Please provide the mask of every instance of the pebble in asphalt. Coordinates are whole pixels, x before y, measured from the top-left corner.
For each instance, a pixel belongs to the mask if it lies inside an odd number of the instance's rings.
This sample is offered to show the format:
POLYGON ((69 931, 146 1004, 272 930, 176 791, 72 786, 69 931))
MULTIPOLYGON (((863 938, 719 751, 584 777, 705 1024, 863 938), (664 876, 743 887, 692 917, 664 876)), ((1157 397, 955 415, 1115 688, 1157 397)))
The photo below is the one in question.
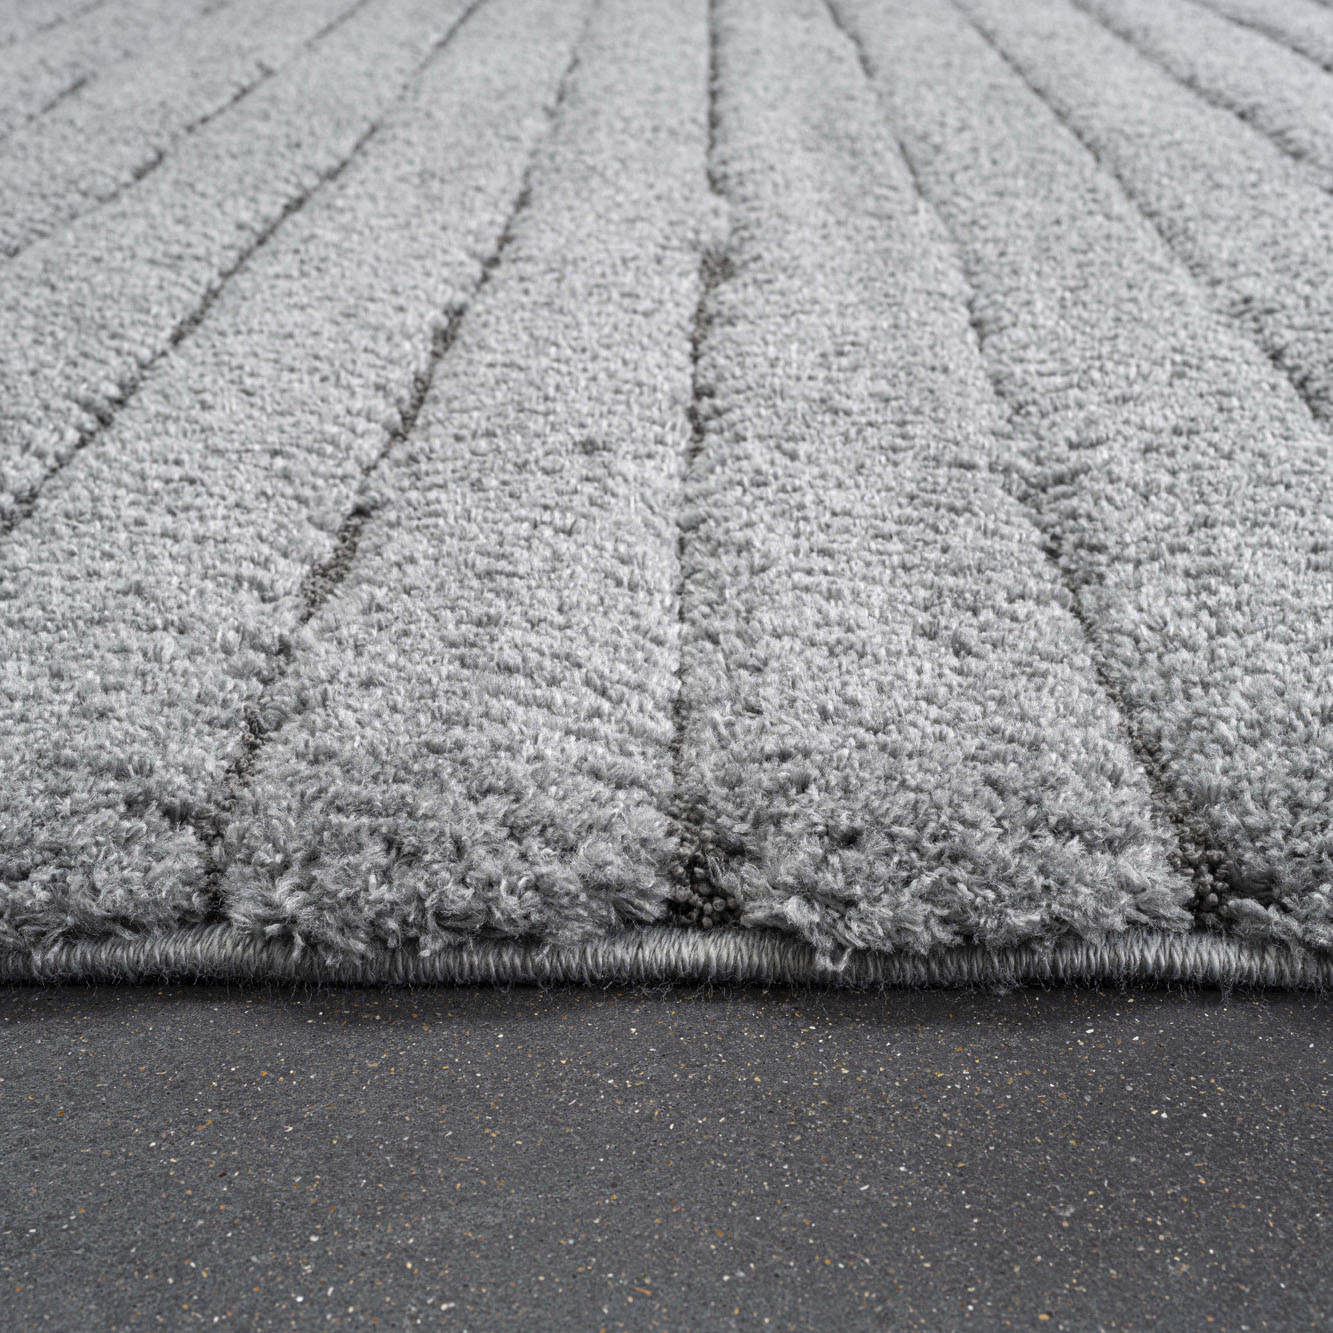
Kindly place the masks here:
POLYGON ((778 990, 272 990, 73 987, 0 991, 0 1326, 11 1329, 265 1328, 624 1329, 1329 1328, 1330 1319, 1329 1004, 1314 997, 1085 989, 864 994, 778 990))

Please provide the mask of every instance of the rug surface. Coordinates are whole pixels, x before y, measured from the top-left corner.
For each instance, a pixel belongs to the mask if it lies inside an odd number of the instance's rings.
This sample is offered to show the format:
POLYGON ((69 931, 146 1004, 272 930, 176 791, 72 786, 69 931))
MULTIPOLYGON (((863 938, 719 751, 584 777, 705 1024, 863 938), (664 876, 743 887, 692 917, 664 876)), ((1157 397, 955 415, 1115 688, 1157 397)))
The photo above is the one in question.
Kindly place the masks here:
POLYGON ((1129 975, 1320 985, 1333 977, 1333 9, 1314 0, 2 0, 0 51, 0 976, 319 976, 366 980, 719 977, 904 981, 1129 975))

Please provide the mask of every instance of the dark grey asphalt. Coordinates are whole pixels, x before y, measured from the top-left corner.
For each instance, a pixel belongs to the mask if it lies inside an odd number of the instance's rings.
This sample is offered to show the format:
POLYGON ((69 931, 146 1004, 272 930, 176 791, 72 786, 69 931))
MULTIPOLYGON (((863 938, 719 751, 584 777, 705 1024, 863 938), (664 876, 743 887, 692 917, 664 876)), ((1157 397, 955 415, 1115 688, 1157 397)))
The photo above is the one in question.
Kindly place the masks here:
POLYGON ((1333 1319, 1333 1257, 1330 1253, 1330 1002, 1307 997, 1070 990, 1013 994, 555 991, 278 992, 139 988, 0 991, 0 1324, 7 1329, 285 1328, 612 1329, 1144 1328, 1327 1329, 1333 1319))

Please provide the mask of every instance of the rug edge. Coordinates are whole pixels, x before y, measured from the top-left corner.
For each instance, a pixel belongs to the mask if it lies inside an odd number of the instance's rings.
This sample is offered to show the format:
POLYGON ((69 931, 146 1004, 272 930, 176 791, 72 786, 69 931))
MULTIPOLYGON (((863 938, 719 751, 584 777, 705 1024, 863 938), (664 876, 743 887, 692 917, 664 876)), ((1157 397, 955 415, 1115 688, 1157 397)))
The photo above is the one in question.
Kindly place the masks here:
POLYGON ((1333 955, 1294 946, 1259 943, 1214 935, 1138 931, 1103 942, 1068 941, 1049 947, 1026 946, 997 950, 968 945, 924 955, 853 952, 835 964, 794 938, 767 931, 736 929, 695 931, 657 926, 623 932, 579 945, 543 946, 513 941, 481 941, 425 956, 406 950, 385 950, 356 959, 326 961, 283 942, 256 940, 223 923, 136 939, 66 942, 36 952, 0 951, 0 983, 123 982, 245 982, 341 985, 782 984, 867 988, 1000 986, 1150 982, 1228 987, 1333 990, 1333 955))

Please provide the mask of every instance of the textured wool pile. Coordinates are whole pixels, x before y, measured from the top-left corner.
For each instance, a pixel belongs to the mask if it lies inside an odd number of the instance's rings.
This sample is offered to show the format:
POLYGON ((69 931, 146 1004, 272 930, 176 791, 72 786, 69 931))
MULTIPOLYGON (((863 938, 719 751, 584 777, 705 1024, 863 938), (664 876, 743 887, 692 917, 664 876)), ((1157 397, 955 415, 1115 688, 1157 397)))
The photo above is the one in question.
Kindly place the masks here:
POLYGON ((1333 982, 1333 7, 1312 0, 0 0, 0 977, 254 976, 389 980, 736 978, 892 982, 1141 976, 1316 985, 1333 982))

